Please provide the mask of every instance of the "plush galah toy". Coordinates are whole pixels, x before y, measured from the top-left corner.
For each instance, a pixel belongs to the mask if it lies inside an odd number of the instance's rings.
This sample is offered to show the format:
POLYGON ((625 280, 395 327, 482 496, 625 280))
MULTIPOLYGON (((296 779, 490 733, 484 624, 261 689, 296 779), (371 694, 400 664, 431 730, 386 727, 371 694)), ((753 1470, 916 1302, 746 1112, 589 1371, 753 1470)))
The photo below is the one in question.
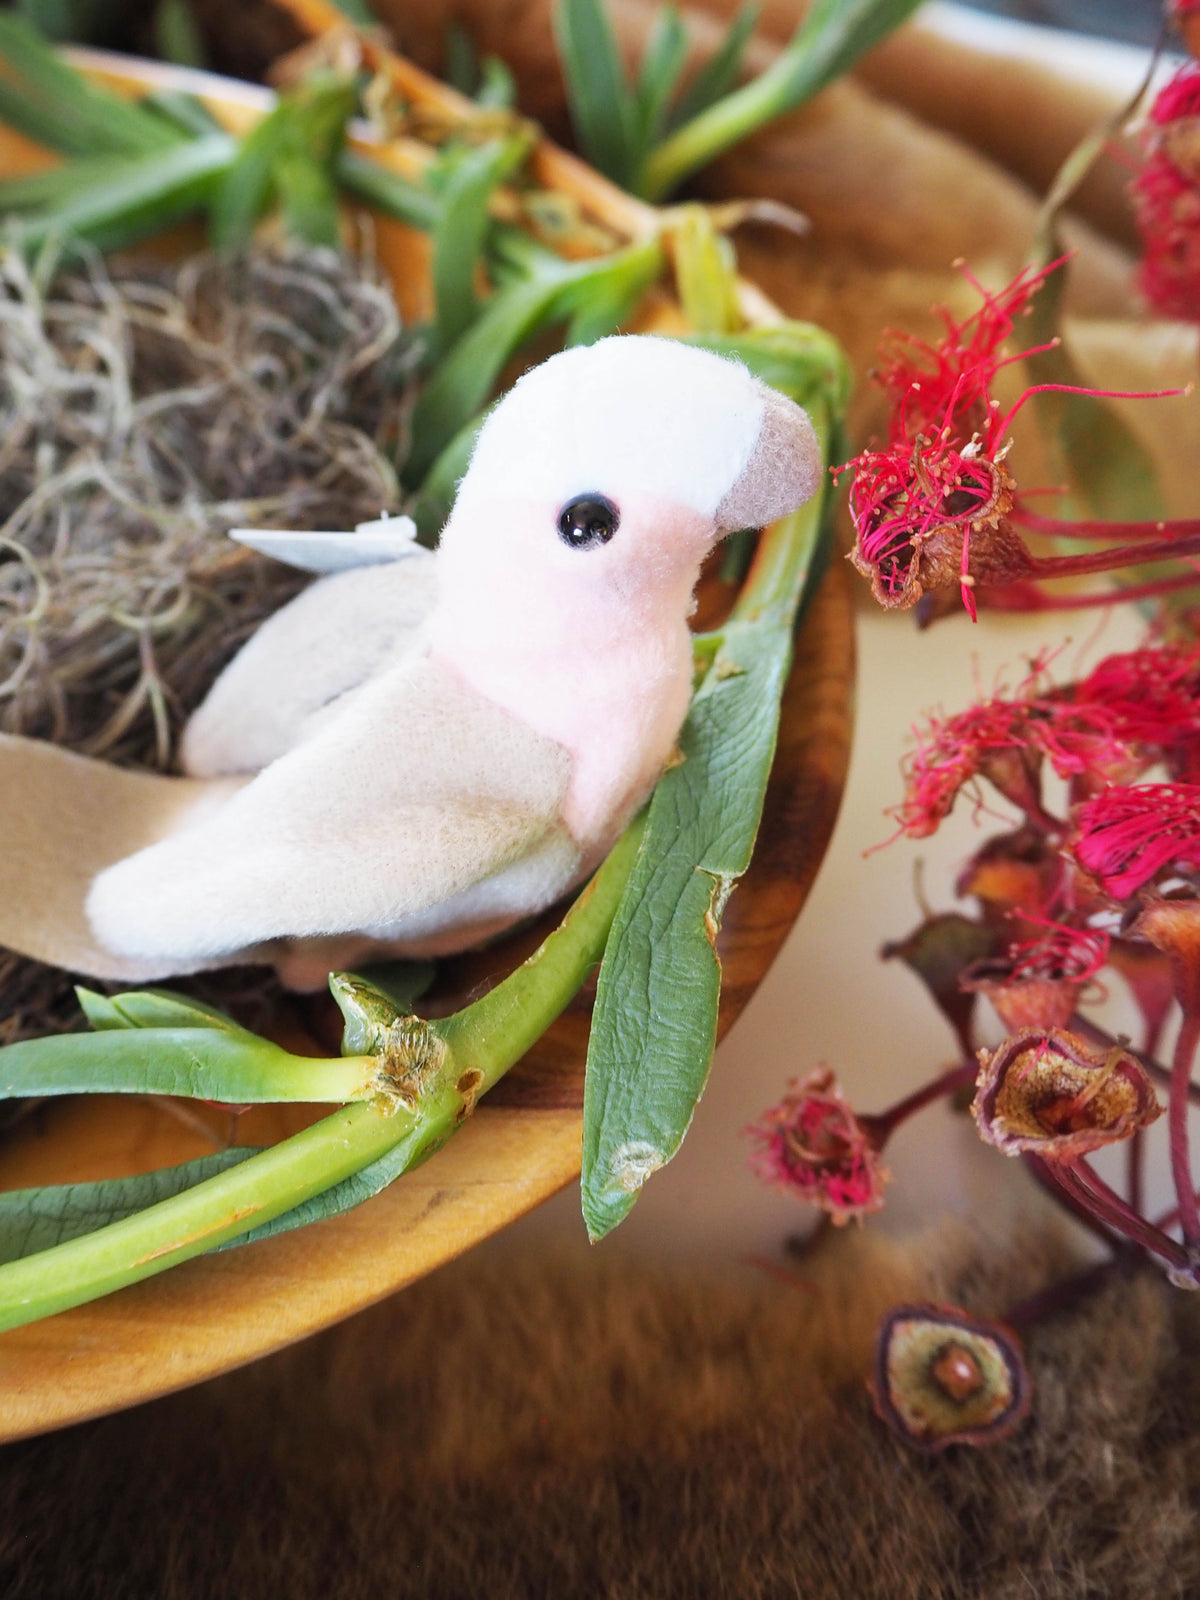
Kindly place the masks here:
MULTIPOLYGON (((619 336, 554 356, 522 378, 486 420, 436 555, 420 551, 324 577, 268 621, 222 674, 184 732, 184 780, 116 773, 124 789, 98 796, 97 806, 126 808, 117 852, 71 880, 86 896, 86 927, 55 883, 76 943, 57 960, 100 976, 158 977, 234 961, 271 961, 295 984, 319 983, 329 968, 379 953, 434 954, 461 949, 546 906, 592 871, 648 794, 671 754, 690 699, 693 657, 687 622, 702 558, 725 532, 781 517, 814 493, 822 466, 806 414, 732 361, 667 339, 619 336), (139 825, 146 848, 128 849, 139 825)), ((41 747, 50 766, 73 765, 76 778, 99 765, 41 747)), ((28 949, 20 933, 0 911, 0 941, 28 949)), ((10 767, 0 748, 0 797, 10 767)))

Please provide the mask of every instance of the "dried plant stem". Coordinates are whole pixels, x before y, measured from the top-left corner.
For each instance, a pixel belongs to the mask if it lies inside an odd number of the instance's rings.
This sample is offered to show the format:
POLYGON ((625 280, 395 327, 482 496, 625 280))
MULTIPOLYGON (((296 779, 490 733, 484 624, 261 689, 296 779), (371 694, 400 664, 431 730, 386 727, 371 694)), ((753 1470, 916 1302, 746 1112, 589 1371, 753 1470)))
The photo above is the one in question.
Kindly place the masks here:
POLYGON ((1200 1035, 1200 1013, 1185 1010, 1174 1052, 1169 1085, 1168 1116, 1170 1160, 1184 1242, 1192 1249, 1200 1248, 1200 1212, 1191 1171, 1188 1113, 1192 1068, 1200 1035))
POLYGON ((869 1127, 879 1149, 903 1122, 937 1100, 951 1095, 974 1084, 979 1072, 979 1063, 973 1059, 949 1069, 881 1113, 860 1116, 859 1121, 869 1127))

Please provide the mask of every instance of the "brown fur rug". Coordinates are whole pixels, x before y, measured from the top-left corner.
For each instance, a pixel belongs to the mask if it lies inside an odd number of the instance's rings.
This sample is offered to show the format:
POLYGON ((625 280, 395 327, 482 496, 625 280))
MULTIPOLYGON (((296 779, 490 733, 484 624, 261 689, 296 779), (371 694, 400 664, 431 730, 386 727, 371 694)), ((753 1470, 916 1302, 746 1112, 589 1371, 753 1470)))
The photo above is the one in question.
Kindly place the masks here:
POLYGON ((733 1282, 643 1269, 597 1253, 582 1263, 479 1253, 325 1335, 235 1375, 125 1414, 0 1452, 0 1592, 10 1600, 150 1598, 157 1600, 339 1600, 714 1597, 826 1600, 1179 1600, 1200 1594, 1200 1303, 1145 1273, 1116 1281, 1081 1306, 1046 1321, 1028 1341, 1036 1392, 1034 1416, 1010 1442, 979 1453, 959 1446, 935 1457, 916 1455, 874 1419, 861 1377, 882 1306, 929 1292, 993 1313, 1063 1267, 1045 1247, 1001 1260, 966 1251, 934 1270, 866 1233, 796 1264, 794 1284, 762 1274, 733 1282))

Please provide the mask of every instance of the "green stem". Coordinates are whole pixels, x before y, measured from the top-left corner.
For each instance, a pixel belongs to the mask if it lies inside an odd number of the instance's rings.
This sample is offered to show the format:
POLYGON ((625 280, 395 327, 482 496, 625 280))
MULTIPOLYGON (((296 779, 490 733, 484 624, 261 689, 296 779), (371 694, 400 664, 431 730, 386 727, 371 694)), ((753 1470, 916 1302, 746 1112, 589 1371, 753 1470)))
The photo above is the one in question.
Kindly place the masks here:
POLYGON ((636 189, 645 200, 660 201, 692 174, 770 121, 800 105, 847 68, 915 8, 917 0, 817 0, 791 41, 767 70, 684 125, 648 156, 636 189))
POLYGON ((467 1009, 433 1025, 462 1071, 474 1069, 483 1075, 479 1093, 491 1087, 546 1031, 568 1003, 602 955, 609 930, 640 844, 645 824, 644 812, 625 832, 561 924, 509 978, 467 1009))
POLYGON ((291 1102, 338 1103, 369 1100, 381 1091, 376 1061, 363 1055, 333 1060, 297 1056, 244 1031, 189 1028, 145 1028, 53 1036, 20 1042, 0 1050, 0 1098, 88 1093, 157 1093, 241 1104, 291 1102))
POLYGON ((415 1080, 416 1095, 411 1106, 392 1093, 341 1110, 269 1150, 144 1211, 39 1253, 0 1266, 0 1330, 16 1327, 97 1298, 228 1242, 298 1206, 403 1145, 405 1171, 426 1158, 451 1136, 477 1099, 514 1064, 566 1006, 601 953, 641 837, 643 818, 629 828, 561 924, 523 965, 487 995, 455 1016, 426 1026, 423 1059, 434 1068, 425 1082, 415 1080))

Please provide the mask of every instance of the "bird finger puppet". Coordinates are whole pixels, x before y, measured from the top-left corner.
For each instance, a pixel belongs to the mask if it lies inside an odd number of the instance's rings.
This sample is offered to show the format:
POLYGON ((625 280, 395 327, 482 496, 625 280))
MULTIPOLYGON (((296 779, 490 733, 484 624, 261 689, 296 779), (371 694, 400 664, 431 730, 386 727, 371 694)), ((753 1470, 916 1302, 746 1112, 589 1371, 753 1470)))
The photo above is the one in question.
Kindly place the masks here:
POLYGON ((485 421, 436 553, 412 544, 399 520, 364 535, 246 535, 251 543, 328 572, 264 624, 218 679, 184 731, 180 779, 121 771, 30 740, 0 738, 0 807, 16 821, 0 871, 0 943, 98 977, 142 980, 243 961, 271 963, 298 988, 322 983, 330 967, 385 955, 436 955, 465 948, 548 906, 593 870, 647 796, 671 755, 690 700, 693 657, 688 622, 702 559, 724 533, 778 519, 813 495, 823 469, 815 433, 801 408, 754 378, 741 363, 661 337, 619 336, 554 356, 522 377, 485 421))

